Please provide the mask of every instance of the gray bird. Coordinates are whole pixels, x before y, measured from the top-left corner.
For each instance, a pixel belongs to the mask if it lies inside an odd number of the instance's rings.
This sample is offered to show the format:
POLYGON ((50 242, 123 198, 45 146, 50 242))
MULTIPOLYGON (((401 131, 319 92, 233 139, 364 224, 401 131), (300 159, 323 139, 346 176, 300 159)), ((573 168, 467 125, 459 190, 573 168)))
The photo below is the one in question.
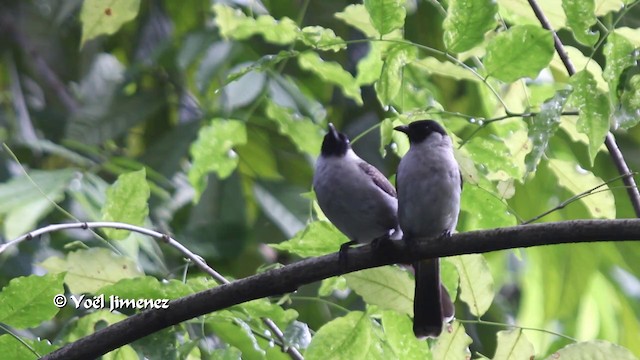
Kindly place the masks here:
MULTIPOLYGON (((452 143, 442 126, 432 120, 422 120, 393 128, 408 135, 411 148, 401 160, 397 171, 398 213, 399 223, 404 235, 403 239, 411 245, 417 241, 444 240, 456 229, 460 207, 460 198, 462 187, 461 173, 454 157, 452 143)), ((440 280, 439 259, 430 259, 414 263, 416 284, 414 303, 414 333, 418 338, 437 337, 442 331, 443 323, 451 320, 454 315, 454 308, 450 297, 440 280)))
POLYGON ((401 237, 398 227, 396 190, 379 170, 365 161, 355 154, 346 135, 338 132, 330 122, 328 132, 324 137, 321 149, 321 154, 316 163, 313 181, 313 186, 319 206, 330 221, 343 233, 348 237, 350 241, 342 245, 340 251, 342 261, 344 257, 344 251, 350 246, 357 243, 367 243, 376 240, 388 239, 391 234, 395 237, 401 237))

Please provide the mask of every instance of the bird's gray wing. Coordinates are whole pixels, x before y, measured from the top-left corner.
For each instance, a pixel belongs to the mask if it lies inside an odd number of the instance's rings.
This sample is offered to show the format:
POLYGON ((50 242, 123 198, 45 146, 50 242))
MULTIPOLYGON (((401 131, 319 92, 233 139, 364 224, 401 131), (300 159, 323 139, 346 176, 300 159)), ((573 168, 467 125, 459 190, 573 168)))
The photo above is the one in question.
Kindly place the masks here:
POLYGON ((376 168, 368 163, 363 161, 358 164, 361 170, 370 177, 375 184, 381 189, 388 194, 393 197, 398 197, 395 189, 384 175, 376 168))

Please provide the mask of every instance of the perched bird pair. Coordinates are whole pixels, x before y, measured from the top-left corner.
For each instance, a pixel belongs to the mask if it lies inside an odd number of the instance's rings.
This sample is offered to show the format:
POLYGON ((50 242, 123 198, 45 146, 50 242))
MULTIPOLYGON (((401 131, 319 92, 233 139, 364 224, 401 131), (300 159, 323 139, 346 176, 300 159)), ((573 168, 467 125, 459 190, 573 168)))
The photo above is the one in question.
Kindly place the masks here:
MULTIPOLYGON (((408 135, 411 147, 399 163, 396 180, 397 192, 380 171, 357 156, 351 148, 348 138, 329 124, 329 130, 323 140, 321 154, 316 164, 313 183, 318 203, 329 220, 351 240, 340 249, 355 243, 364 243, 401 235, 402 239, 411 243, 423 239, 446 238, 455 230, 458 218, 462 181, 457 163, 454 158, 451 140, 442 127, 434 120, 422 120, 394 128, 408 135)), ((444 322, 453 319, 454 307, 449 295, 440 282, 439 259, 430 259, 414 263, 416 283, 414 303, 414 333, 419 338, 436 337, 441 333, 444 322)))

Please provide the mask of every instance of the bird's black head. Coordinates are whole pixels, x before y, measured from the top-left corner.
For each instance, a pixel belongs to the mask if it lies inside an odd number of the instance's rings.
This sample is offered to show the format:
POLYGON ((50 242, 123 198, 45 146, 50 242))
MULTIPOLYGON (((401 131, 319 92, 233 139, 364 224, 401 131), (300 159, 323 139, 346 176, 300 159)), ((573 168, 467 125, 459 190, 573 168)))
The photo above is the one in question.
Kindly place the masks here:
POLYGON ((423 141, 433 133, 438 133, 443 136, 447 135, 445 130, 440 124, 433 120, 418 120, 420 121, 415 121, 407 125, 398 126, 393 129, 405 133, 408 137, 411 143, 419 143, 423 141))
POLYGON ((350 147, 350 143, 348 137, 342 133, 338 132, 335 128, 332 123, 329 123, 329 127, 328 132, 324 137, 321 149, 321 154, 326 157, 331 156, 335 156, 339 157, 345 155, 350 147))

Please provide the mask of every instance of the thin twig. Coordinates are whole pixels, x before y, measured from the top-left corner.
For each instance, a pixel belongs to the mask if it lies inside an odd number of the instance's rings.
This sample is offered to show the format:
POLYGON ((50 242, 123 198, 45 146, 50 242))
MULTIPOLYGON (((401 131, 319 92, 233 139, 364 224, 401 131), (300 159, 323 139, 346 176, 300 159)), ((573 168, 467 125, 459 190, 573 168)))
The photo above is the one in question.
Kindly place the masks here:
MULTIPOLYGON (((622 154, 616 142, 614 135, 610 132, 608 132, 605 139, 605 144, 609 152, 613 162, 617 169, 619 174, 624 175, 622 179, 627 188, 627 192, 631 203, 637 217, 640 217, 640 192, 637 187, 635 180, 631 174, 632 172, 626 163, 622 154)), ((560 57, 569 75, 573 76, 576 72, 575 68, 572 63, 561 41, 548 20, 535 0, 528 0, 531 7, 542 26, 547 30, 551 31, 554 39, 554 44, 556 51, 560 57)))
MULTIPOLYGON (((564 208, 571 203, 589 195, 599 192, 598 189, 611 183, 618 180, 622 179, 626 176, 638 174, 635 172, 633 173, 620 175, 603 183, 585 191, 575 195, 564 201, 559 204, 551 209, 540 214, 529 220, 522 222, 521 225, 524 225, 532 223, 548 215, 553 212, 564 208)), ((609 191, 609 189, 604 189, 603 191, 609 191)))
MULTIPOLYGON (((162 241, 175 248, 196 265, 203 271, 208 274, 221 284, 228 284, 231 282, 208 265, 204 259, 191 251, 179 242, 168 235, 156 231, 133 225, 116 222, 81 222, 76 223, 52 224, 25 234, 11 241, 0 246, 0 254, 10 247, 15 246, 22 242, 36 238, 41 235, 53 232, 70 229, 84 229, 109 228, 131 231, 149 236, 162 241)), ((293 359, 300 360, 304 358, 295 347, 286 345, 283 333, 271 319, 267 318, 262 318, 263 323, 269 328, 283 345, 282 350, 288 353, 293 359)))

